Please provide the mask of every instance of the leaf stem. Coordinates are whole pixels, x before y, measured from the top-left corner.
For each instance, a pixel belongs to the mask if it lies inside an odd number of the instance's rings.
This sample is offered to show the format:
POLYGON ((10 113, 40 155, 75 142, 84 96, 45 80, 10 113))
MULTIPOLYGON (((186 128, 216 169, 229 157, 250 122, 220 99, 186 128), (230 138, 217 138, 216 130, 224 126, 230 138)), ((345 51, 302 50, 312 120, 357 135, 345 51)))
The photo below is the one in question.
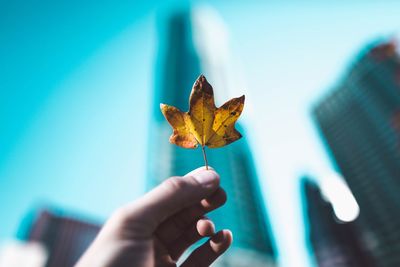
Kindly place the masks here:
POLYGON ((208 164, 207 157, 205 151, 205 146, 201 146, 202 150, 202 152, 206 168, 206 170, 210 169, 208 168, 208 164))

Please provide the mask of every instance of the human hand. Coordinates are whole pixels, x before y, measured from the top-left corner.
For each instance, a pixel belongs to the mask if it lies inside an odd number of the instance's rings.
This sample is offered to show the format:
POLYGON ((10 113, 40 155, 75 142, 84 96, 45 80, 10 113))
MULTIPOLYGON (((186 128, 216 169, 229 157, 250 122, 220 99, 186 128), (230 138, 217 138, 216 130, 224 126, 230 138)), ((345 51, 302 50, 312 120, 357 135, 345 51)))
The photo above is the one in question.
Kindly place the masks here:
POLYGON ((106 223, 90 247, 77 263, 76 267, 100 266, 119 267, 131 266, 146 267, 158 266, 163 267, 177 266, 177 262, 184 252, 193 244, 204 237, 210 237, 206 242, 194 250, 182 264, 181 267, 198 266, 208 266, 227 250, 232 242, 232 233, 228 230, 223 230, 215 233, 214 224, 204 216, 208 212, 222 206, 226 200, 226 195, 224 191, 219 185, 219 175, 213 170, 207 170, 200 168, 182 177, 171 177, 139 199, 117 210, 106 223))

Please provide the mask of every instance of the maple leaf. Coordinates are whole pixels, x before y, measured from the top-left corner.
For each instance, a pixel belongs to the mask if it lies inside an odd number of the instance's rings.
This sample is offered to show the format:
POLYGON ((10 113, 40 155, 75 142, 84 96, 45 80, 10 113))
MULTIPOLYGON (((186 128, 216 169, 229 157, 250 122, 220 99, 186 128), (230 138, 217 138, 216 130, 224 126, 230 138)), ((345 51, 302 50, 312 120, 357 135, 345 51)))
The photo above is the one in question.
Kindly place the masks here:
MULTIPOLYGON (((160 104, 161 111, 174 130, 169 140, 172 143, 185 148, 197 148, 200 144, 204 153, 204 147, 217 148, 227 145, 241 138, 241 134, 236 130, 234 126, 243 109, 244 105, 245 96, 234 98, 228 101, 219 108, 215 107, 213 88, 201 74, 194 84, 192 90, 189 100, 189 112, 183 112, 175 107, 164 104, 160 104)), ((207 167, 207 162, 205 157, 206 165, 207 167)))

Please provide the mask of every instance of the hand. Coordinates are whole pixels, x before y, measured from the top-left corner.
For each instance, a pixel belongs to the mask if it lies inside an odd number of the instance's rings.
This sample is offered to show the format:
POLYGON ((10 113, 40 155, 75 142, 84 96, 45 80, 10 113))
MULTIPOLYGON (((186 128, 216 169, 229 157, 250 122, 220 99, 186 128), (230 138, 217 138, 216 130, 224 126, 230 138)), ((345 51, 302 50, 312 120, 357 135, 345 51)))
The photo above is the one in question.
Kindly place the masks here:
POLYGON ((219 175, 213 170, 207 170, 200 168, 182 177, 171 177, 136 201, 117 210, 106 223, 93 243, 79 261, 75 267, 101 266, 118 267, 132 266, 145 267, 160 266, 164 267, 176 266, 176 262, 189 247, 203 237, 210 237, 206 242, 194 250, 180 266, 208 266, 227 250, 232 242, 232 233, 228 230, 223 230, 215 233, 214 224, 204 216, 208 212, 222 206, 226 200, 226 194, 219 186, 219 175))

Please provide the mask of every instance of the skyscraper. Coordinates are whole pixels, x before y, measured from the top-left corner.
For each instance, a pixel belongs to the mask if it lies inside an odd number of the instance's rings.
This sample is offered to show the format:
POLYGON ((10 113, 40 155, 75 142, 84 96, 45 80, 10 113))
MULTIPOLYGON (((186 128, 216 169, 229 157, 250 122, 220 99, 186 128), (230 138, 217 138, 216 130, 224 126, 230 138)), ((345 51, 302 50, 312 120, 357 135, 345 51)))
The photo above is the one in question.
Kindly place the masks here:
POLYGON ((358 224, 361 230, 363 240, 367 245, 378 267, 400 266, 400 201, 400 160, 399 125, 400 97, 400 59, 394 41, 384 43, 376 43, 369 45, 362 51, 335 90, 326 96, 318 103, 313 112, 316 123, 337 166, 344 176, 360 207, 360 216, 358 224))
MULTIPOLYGON (((168 139, 173 131, 162 115, 159 108, 161 102, 178 107, 182 110, 188 110, 188 100, 193 83, 201 73, 207 74, 207 70, 203 69, 200 60, 204 60, 198 52, 192 35, 193 27, 191 18, 192 12, 182 11, 171 16, 167 23, 167 29, 162 28, 160 34, 162 46, 159 47, 158 64, 156 87, 154 99, 153 120, 151 124, 151 130, 149 162, 149 174, 151 187, 172 175, 183 175, 191 170, 204 165, 200 150, 191 150, 178 147, 169 143, 168 139)), ((221 176, 221 183, 228 196, 228 201, 222 208, 210 214, 217 227, 231 229, 234 235, 233 251, 229 252, 217 262, 218 266, 275 266, 275 254, 268 221, 263 199, 260 192, 257 175, 250 150, 245 137, 240 140, 226 147, 215 149, 208 149, 207 154, 210 165, 214 167, 221 176)), ((219 88, 214 88, 217 95, 219 88)), ((243 134, 243 129, 238 127, 243 134)))
POLYGON ((19 230, 19 237, 24 240, 29 242, 32 241, 42 244, 46 249, 48 256, 45 267, 62 267, 73 266, 95 238, 100 230, 101 226, 95 223, 77 219, 72 216, 68 216, 62 212, 54 210, 43 209, 28 215, 22 223, 19 230), (29 223, 30 219, 33 222, 29 223))
POLYGON ((303 198, 303 206, 305 213, 306 223, 308 226, 308 230, 306 238, 310 249, 314 255, 316 263, 320 267, 370 267, 375 266, 373 263, 365 245, 359 237, 356 222, 344 223, 339 222, 335 217, 331 204, 323 198, 321 191, 317 184, 305 176, 301 181, 301 190, 303 198))

